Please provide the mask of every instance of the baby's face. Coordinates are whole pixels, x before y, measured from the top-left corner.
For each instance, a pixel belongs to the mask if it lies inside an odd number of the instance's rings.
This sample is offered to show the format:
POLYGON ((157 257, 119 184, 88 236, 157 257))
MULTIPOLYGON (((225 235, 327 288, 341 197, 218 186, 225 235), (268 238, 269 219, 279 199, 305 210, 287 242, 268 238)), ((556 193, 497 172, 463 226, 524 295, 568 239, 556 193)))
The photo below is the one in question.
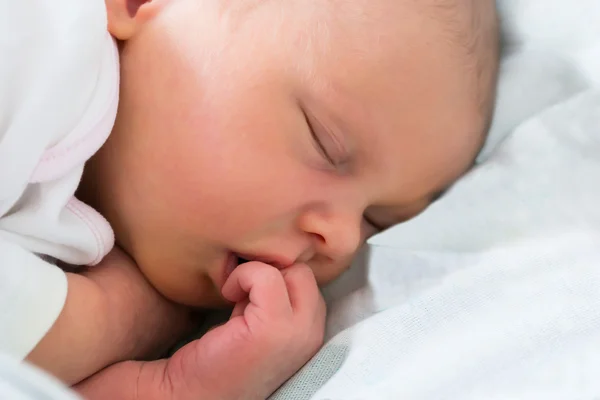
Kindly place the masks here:
POLYGON ((111 138, 90 166, 104 191, 96 205, 113 224, 119 243, 132 255, 151 282, 166 296, 178 302, 207 307, 222 304, 220 290, 237 257, 267 262, 281 268, 300 262, 308 263, 321 285, 341 274, 360 245, 375 231, 411 218, 426 208, 433 198, 468 169, 480 145, 483 125, 471 88, 470 78, 433 23, 408 12, 406 20, 381 31, 358 22, 355 16, 323 17, 322 24, 306 21, 320 13, 297 10, 280 19, 267 7, 260 7, 240 17, 219 15, 219 10, 198 10, 198 1, 179 0, 159 9, 155 17, 122 48, 122 95, 118 119, 111 138))

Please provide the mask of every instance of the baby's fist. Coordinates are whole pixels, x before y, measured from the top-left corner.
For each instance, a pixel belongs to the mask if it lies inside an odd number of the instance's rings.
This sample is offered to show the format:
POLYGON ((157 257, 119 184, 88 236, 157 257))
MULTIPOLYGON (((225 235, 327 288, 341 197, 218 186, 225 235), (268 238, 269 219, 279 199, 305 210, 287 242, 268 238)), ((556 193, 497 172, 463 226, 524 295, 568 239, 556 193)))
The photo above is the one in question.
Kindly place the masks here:
POLYGON ((177 399, 195 398, 200 394, 217 399, 265 399, 310 359, 320 347, 323 341, 325 318, 325 305, 312 272, 306 265, 297 265, 281 270, 260 262, 249 262, 235 269, 222 289, 223 296, 236 304, 230 319, 227 323, 208 332, 204 337, 183 347, 169 360, 165 376, 177 399))

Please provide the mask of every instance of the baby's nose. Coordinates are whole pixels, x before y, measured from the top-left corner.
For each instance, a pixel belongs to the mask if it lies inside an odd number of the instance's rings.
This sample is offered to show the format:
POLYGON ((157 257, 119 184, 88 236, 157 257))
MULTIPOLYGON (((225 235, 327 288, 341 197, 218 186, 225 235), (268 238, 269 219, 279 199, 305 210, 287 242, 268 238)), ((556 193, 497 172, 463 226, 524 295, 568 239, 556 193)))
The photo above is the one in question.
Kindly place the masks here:
POLYGON ((362 215, 355 215, 355 213, 338 213, 334 215, 325 215, 317 213, 307 214, 303 217, 301 222, 303 230, 313 236, 314 242, 314 247, 312 253, 308 252, 303 256, 313 258, 316 252, 332 259, 340 259, 354 253, 361 243, 362 237, 361 231, 362 215))
POLYGON ((344 222, 330 228, 330 232, 323 236, 324 244, 328 252, 330 252, 332 258, 337 259, 346 257, 350 254, 353 254, 360 245, 361 241, 361 229, 360 222, 348 221, 342 221, 344 222))

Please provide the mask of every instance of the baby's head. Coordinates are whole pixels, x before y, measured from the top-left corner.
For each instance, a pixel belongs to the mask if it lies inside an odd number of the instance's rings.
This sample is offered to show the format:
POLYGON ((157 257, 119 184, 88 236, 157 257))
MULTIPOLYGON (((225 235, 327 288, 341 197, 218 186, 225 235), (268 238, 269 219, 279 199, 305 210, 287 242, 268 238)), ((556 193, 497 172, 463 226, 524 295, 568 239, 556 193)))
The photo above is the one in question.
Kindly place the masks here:
POLYGON ((493 0, 283 0, 107 0, 110 32, 121 42, 121 98, 116 126, 107 143, 87 167, 83 187, 84 197, 110 220, 119 244, 134 258, 151 282, 168 298, 193 305, 210 306, 220 304, 220 289, 234 256, 265 261, 283 267, 300 261, 310 264, 320 284, 339 276, 361 243, 374 232, 417 215, 471 166, 482 144, 491 117, 498 60, 497 26, 493 0))

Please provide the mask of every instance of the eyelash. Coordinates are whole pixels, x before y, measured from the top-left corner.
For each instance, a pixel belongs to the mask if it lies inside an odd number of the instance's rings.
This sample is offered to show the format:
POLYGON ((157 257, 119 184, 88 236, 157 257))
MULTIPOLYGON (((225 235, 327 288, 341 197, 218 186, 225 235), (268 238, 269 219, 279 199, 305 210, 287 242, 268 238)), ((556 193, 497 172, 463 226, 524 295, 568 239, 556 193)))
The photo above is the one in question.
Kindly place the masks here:
POLYGON ((308 116, 304 112, 304 117, 314 143, 316 145, 317 149, 321 154, 332 166, 336 166, 335 160, 330 156, 322 142, 319 138, 315 131, 311 122, 308 116))

